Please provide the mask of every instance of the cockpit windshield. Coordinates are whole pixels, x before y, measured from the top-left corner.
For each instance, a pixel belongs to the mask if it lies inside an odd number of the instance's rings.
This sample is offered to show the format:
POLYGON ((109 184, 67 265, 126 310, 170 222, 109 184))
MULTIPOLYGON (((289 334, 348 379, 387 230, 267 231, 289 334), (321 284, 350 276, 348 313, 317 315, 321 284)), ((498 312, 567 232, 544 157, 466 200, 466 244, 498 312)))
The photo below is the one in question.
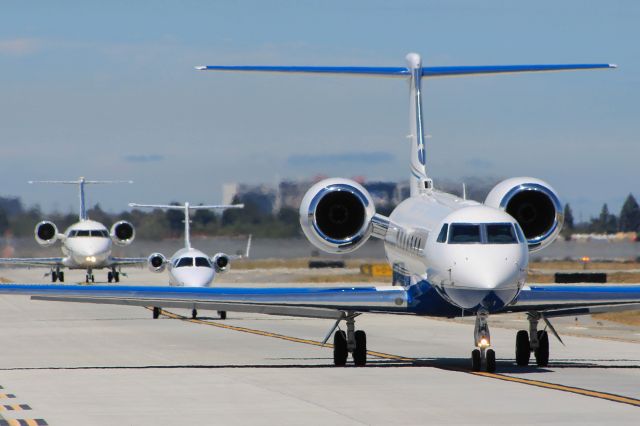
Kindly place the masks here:
POLYGON ((455 223, 451 225, 450 229, 449 244, 465 244, 480 243, 481 241, 480 225, 474 224, 455 224, 455 223))
POLYGON ((519 240, 517 230, 512 223, 492 223, 480 224, 452 223, 449 227, 449 233, 448 244, 517 244, 519 240))
POLYGON ((176 268, 181 267, 189 267, 193 266, 193 258, 191 257, 183 257, 179 259, 178 260, 175 265, 176 268))
POLYGON ((211 268, 212 266, 209 260, 205 257, 196 257, 195 260, 195 266, 198 267, 206 267, 211 268))
POLYGON ((70 231, 68 236, 69 238, 80 237, 89 237, 108 238, 109 236, 108 232, 105 230, 72 230, 74 231, 70 231))
POLYGON ((506 223, 501 224, 486 224, 487 236, 487 244, 513 244, 517 243, 517 241, 513 226, 512 224, 506 223))

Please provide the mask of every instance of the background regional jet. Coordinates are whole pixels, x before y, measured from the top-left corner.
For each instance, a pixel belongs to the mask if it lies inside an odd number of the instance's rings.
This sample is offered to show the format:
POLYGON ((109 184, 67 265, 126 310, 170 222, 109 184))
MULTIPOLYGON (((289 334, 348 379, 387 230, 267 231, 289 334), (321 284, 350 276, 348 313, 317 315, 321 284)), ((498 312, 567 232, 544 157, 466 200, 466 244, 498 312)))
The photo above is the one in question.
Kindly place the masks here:
POLYGON ((495 371, 496 363, 488 323, 490 315, 518 312, 528 313, 529 329, 518 331, 516 341, 516 361, 518 365, 528 365, 532 351, 539 366, 547 365, 549 357, 549 339, 546 330, 539 330, 540 320, 555 335, 548 318, 640 308, 640 285, 548 286, 527 285, 525 281, 530 251, 542 249, 557 237, 563 222, 563 206, 555 190, 543 180, 527 177, 509 179, 495 186, 483 203, 467 200, 436 190, 427 172, 422 113, 421 82, 424 78, 485 74, 614 68, 608 64, 423 67, 418 54, 409 54, 407 67, 203 66, 200 70, 336 74, 392 77, 408 79, 410 89, 411 195, 387 217, 376 213, 371 196, 361 185, 346 179, 328 179, 318 183, 307 192, 300 208, 300 222, 306 236, 317 247, 331 253, 349 253, 360 247, 371 237, 382 239, 396 276, 396 286, 319 288, 250 288, 100 287, 29 285, 0 285, 0 293, 32 295, 41 300, 49 300, 212 309, 334 319, 335 323, 325 339, 334 336, 334 365, 345 365, 350 353, 356 366, 366 364, 367 340, 365 331, 354 329, 357 315, 370 312, 454 317, 471 314, 476 317, 471 365, 473 370, 495 371), (335 330, 343 320, 347 330, 335 330))
MULTIPOLYGON (((230 267, 230 261, 249 256, 251 237, 249 237, 244 255, 230 255, 220 252, 211 257, 199 250, 192 248, 190 238, 190 221, 189 214, 190 210, 219 210, 243 208, 244 204, 226 205, 202 205, 194 206, 186 202, 181 205, 153 205, 130 203, 129 207, 140 208, 157 208, 167 210, 182 210, 184 214, 184 247, 176 252, 169 260, 162 253, 153 253, 148 257, 147 262, 149 269, 153 272, 159 273, 168 268, 170 286, 193 287, 210 287, 217 273, 223 273, 228 271, 230 267)), ((158 319, 160 312, 160 307, 153 307, 153 317, 158 319)), ((220 319, 226 319, 226 311, 219 311, 220 319)), ((197 318, 197 309, 192 308, 192 318, 197 318)))
POLYGON ((95 282, 94 270, 106 268, 110 270, 107 275, 108 282, 120 282, 120 266, 142 265, 146 262, 146 258, 121 258, 111 256, 112 243, 121 246, 126 246, 132 243, 135 237, 135 231, 133 225, 126 221, 117 221, 109 230, 103 224, 88 218, 85 200, 85 185, 123 183, 133 183, 129 181, 101 181, 89 180, 82 177, 75 181, 30 181, 35 183, 77 185, 79 189, 79 221, 73 224, 61 234, 53 222, 45 220, 37 224, 34 231, 36 243, 44 247, 50 247, 60 240, 63 257, 29 258, 0 258, 0 264, 11 265, 20 265, 51 268, 51 282, 64 282, 64 273, 61 268, 86 270, 85 282, 95 282))

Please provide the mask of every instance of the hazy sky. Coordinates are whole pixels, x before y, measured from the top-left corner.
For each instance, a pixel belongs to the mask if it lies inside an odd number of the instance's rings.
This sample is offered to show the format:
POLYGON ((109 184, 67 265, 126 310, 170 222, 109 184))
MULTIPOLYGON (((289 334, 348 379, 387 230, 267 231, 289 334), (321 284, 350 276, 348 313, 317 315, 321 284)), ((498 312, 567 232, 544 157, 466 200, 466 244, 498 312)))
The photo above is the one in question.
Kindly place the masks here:
POLYGON ((449 65, 602 62, 619 63, 619 70, 427 80, 424 88, 430 173, 437 184, 438 178, 533 175, 547 180, 573 205, 576 217, 595 215, 604 201, 616 212, 629 191, 640 197, 640 47, 640 2, 634 1, 356 1, 217 1, 178 1, 42 2, 3 1, 0 16, 0 195, 19 195, 27 204, 39 202, 45 210, 77 211, 75 193, 71 188, 26 185, 28 179, 96 178, 133 179, 135 184, 91 189, 90 196, 109 210, 123 210, 128 202, 163 202, 173 200, 218 202, 224 181, 271 182, 287 177, 308 177, 319 173, 346 176, 364 175, 371 179, 405 179, 408 174, 408 104, 406 83, 400 80, 324 77, 227 74, 194 71, 196 65, 230 64, 359 65, 403 66, 406 52, 421 52, 425 65, 449 65))

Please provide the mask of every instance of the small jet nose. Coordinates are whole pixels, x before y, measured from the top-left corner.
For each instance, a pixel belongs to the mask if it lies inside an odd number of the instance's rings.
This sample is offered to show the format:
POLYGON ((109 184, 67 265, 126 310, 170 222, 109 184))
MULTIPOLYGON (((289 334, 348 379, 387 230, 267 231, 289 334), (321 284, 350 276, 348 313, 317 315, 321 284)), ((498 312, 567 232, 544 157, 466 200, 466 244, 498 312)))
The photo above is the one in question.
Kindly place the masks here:
POLYGON ((213 280, 215 273, 212 268, 198 267, 183 267, 173 273, 176 279, 183 287, 208 287, 213 280))

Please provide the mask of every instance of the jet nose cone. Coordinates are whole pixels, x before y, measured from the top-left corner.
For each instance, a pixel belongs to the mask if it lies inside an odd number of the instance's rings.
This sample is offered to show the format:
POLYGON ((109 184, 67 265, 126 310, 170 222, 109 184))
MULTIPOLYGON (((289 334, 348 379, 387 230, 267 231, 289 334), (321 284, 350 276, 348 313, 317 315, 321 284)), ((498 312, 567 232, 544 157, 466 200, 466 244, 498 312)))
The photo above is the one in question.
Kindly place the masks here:
POLYGON ((211 285, 215 274, 212 268, 198 267, 185 267, 174 270, 174 276, 178 284, 185 287, 207 287, 211 285))

